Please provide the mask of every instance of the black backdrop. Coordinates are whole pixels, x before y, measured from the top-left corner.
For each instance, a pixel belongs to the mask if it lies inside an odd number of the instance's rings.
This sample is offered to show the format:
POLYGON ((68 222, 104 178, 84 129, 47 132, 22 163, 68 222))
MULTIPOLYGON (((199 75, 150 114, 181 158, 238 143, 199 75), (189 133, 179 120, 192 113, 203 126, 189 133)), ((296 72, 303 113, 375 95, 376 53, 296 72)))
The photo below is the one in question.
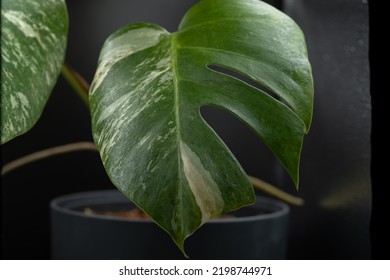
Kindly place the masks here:
MULTIPOLYGON (((370 149, 371 108, 370 103, 368 49, 368 3, 363 0, 291 0, 287 1, 268 1, 286 11, 300 24, 306 35, 315 81, 315 111, 311 133, 306 137, 302 157, 300 194, 306 201, 304 208, 293 208, 290 228, 289 259, 370 259, 370 246, 369 225, 371 212, 370 149)), ((80 191, 113 188, 102 167, 98 155, 92 152, 74 153, 42 161, 16 171, 2 178, 1 197, 1 253, 3 259, 50 259, 49 201, 56 196, 80 191)), ((185 11, 197 1, 122 0, 100 1, 87 0, 81 1, 67 0, 70 20, 69 41, 66 60, 91 82, 100 48, 107 36, 126 23, 144 21, 160 24, 170 31, 174 31, 185 11)), ((6 163, 18 157, 40 149, 82 140, 91 140, 89 112, 61 77, 38 124, 28 133, 2 146, 2 162, 6 163)), ((248 173, 269 181, 290 192, 295 192, 289 178, 262 143, 243 125, 227 113, 209 109, 202 110, 205 117, 227 143, 248 173)))

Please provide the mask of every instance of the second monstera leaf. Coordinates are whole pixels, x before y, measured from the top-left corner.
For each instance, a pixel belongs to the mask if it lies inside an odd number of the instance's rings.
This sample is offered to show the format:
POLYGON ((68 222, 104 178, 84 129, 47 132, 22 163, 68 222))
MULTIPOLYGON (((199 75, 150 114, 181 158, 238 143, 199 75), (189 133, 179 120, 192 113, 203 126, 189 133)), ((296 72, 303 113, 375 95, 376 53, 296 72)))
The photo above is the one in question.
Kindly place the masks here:
POLYGON ((90 92, 90 99, 94 140, 99 148, 104 165, 113 183, 128 197, 171 235, 179 247, 183 250, 184 240, 205 222, 224 213, 255 202, 253 189, 245 173, 233 155, 200 115, 201 106, 210 105, 222 108, 232 113, 253 129, 279 159, 294 181, 298 185, 298 170, 302 140, 310 125, 312 111, 313 91, 312 75, 303 34, 297 25, 287 16, 264 2, 252 0, 204 0, 190 9, 181 22, 178 32, 170 33, 158 26, 144 23, 127 25, 109 37, 105 43, 101 52, 98 68, 90 92), (256 81, 275 94, 276 98, 231 76, 212 70, 212 65, 232 70, 256 81))
POLYGON ((64 58, 67 41, 68 23, 67 9, 64 0, 36 0, 32 1, 18 0, 3 0, 1 10, 1 87, 0 110, 0 144, 3 144, 24 133, 31 129, 39 119, 60 73, 64 58))

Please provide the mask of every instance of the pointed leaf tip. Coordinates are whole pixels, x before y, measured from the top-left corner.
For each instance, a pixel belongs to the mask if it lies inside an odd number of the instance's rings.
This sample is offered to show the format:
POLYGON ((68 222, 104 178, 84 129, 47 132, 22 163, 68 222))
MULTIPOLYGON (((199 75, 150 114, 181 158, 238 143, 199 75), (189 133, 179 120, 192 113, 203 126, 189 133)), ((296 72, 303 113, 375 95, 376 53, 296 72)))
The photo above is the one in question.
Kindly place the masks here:
POLYGON ((208 126, 199 114, 200 107, 204 105, 218 106, 232 113, 250 127, 264 142, 280 160, 296 184, 298 184, 298 169, 303 137, 306 132, 312 109, 311 73, 302 32, 291 19, 274 8, 260 1, 223 0, 204 0, 192 8, 183 18, 178 32, 171 34, 160 27, 149 24, 127 25, 107 40, 101 52, 99 64, 90 94, 90 103, 94 139, 100 151, 103 163, 113 183, 169 233, 184 254, 184 240, 209 219, 254 202, 254 191, 243 169, 215 132, 208 126), (278 99, 261 90, 248 85, 245 81, 208 69, 210 64, 231 69, 253 79, 276 94, 278 99))

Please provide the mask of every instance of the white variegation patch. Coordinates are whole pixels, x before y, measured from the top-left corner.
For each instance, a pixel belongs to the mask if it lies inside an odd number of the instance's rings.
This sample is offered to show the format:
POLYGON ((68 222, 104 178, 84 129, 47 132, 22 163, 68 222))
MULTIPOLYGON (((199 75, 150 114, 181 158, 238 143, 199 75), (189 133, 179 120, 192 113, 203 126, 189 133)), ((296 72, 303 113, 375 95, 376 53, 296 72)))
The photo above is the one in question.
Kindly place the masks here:
POLYGON ((151 135, 149 134, 147 135, 146 135, 143 137, 142 138, 138 143, 139 146, 142 146, 150 139, 151 135))
POLYGON ((91 90, 91 102, 93 134, 109 176, 118 188, 138 205, 169 233, 183 251, 184 241, 202 224, 223 213, 254 202, 253 189, 240 165, 222 142, 202 119, 198 110, 204 105, 216 106, 232 113, 254 130, 265 142, 286 167, 288 172, 298 179, 295 164, 298 160, 304 128, 303 124, 291 108, 239 80, 208 69, 207 64, 219 65, 253 79, 278 94, 279 88, 288 95, 295 96, 303 108, 313 100, 298 100, 303 95, 291 79, 297 79, 301 85, 311 85, 310 80, 297 74, 298 70, 292 67, 300 67, 294 49, 305 49, 303 44, 279 43, 300 37, 300 31, 290 34, 291 22, 281 20, 277 10, 258 1, 226 1, 204 0, 185 16, 177 32, 170 34, 160 27, 149 24, 127 25, 112 35, 105 43, 91 90), (237 28, 229 29, 219 28, 227 21, 237 22, 237 28), (278 24, 276 29, 269 28, 278 24), (205 154, 212 149, 212 154, 205 154))
POLYGON ((132 29, 106 42, 103 48, 96 73, 92 84, 90 94, 93 95, 104 79, 112 67, 118 62, 134 53, 150 47, 158 43, 160 39, 156 34, 156 30, 149 28, 141 28, 137 29, 132 29))
POLYGON ((11 107, 14 111, 18 106, 18 103, 14 95, 11 95, 10 98, 11 107))
POLYGON ((21 92, 17 92, 16 95, 17 96, 19 100, 23 111, 23 115, 28 115, 28 111, 27 110, 29 107, 29 101, 27 97, 21 92))
POLYGON ((171 136, 177 133, 177 128, 175 127, 173 127, 168 130, 168 132, 164 135, 158 135, 157 137, 157 141, 162 143, 168 140, 168 138, 173 137, 171 136))
POLYGON ((36 38, 41 46, 44 47, 44 45, 42 41, 39 33, 36 29, 33 24, 30 23, 28 19, 30 17, 24 13, 20 11, 10 10, 6 10, 2 11, 2 16, 9 21, 16 25, 19 30, 27 37, 34 38, 36 38))
POLYGON ((183 163, 183 169, 185 177, 194 196, 197 204, 202 214, 202 224, 214 217, 218 216, 222 213, 224 206, 224 201, 217 183, 213 179, 209 171, 205 169, 200 159, 195 152, 190 149, 185 143, 181 141, 180 144, 181 159, 183 163))
MULTIPOLYGON (((121 134, 121 130, 132 128, 134 124, 133 121, 142 113, 158 103, 166 99, 166 95, 162 94, 163 89, 167 87, 172 80, 172 68, 168 54, 156 62, 152 60, 144 60, 133 69, 134 76, 143 68, 151 69, 146 75, 142 73, 142 79, 136 85, 128 83, 132 90, 120 97, 111 104, 101 109, 96 122, 101 126, 101 130, 96 133, 97 144, 99 145, 103 161, 105 161, 110 151, 116 144, 121 134), (138 94, 142 92, 145 94, 138 94)), ((167 134, 150 140, 148 146, 151 145, 151 141, 164 141, 175 132, 175 129, 170 129, 167 134)), ((104 76, 95 75, 96 81, 94 79, 95 89, 104 81, 104 76)), ((135 50, 133 49, 127 52, 129 56, 135 50)), ((146 138, 143 138, 142 144, 146 143, 146 138)), ((114 57, 118 57, 116 53, 111 53, 114 57)), ((119 50, 124 54, 125 48, 119 50)), ((107 54, 102 56, 109 60, 107 54)), ((116 88, 112 89, 114 96, 116 88)), ((120 43, 123 39, 116 43, 120 43)))
POLYGON ((10 96, 9 102, 12 110, 13 110, 20 113, 11 121, 12 120, 6 120, 2 125, 2 133, 12 133, 16 130, 14 124, 19 126, 23 125, 24 126, 26 125, 29 118, 30 117, 29 102, 28 98, 21 92, 16 92, 14 95, 10 96))
POLYGON ((3 0, 2 4, 1 19, 2 19, 1 30, 2 35, 1 42, 2 67, 1 72, 2 77, 1 90, 2 97, 1 108, 2 113, 0 142, 4 143, 29 130, 36 122, 40 116, 48 98, 58 77, 65 53, 67 30, 67 20, 66 7, 63 0, 30 1, 18 0, 3 0))
POLYGON ((97 121, 97 123, 100 123, 106 119, 119 108, 119 106, 123 105, 123 104, 129 97, 131 93, 129 93, 124 95, 115 101, 110 105, 108 107, 104 108, 103 109, 97 121))

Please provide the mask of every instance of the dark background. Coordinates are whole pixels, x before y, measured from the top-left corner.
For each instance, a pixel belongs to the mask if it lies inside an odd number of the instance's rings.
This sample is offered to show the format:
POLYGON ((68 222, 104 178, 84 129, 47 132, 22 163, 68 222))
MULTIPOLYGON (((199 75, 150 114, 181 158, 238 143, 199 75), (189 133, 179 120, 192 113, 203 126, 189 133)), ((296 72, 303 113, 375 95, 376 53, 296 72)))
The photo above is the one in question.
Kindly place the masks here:
MULTIPOLYGON (((268 1, 289 14, 297 21, 305 33, 315 82, 315 94, 314 115, 311 131, 305 139, 302 157, 300 190, 297 194, 305 199, 306 203, 302 208, 292 208, 290 228, 289 259, 365 259, 381 257, 380 240, 386 240, 377 222, 372 228, 372 236, 376 236, 371 255, 370 234, 371 200, 370 157, 371 110, 369 61, 368 4, 366 0, 286 0, 282 1, 268 1)), ((113 188, 103 169, 98 154, 91 152, 82 152, 49 159, 24 167, 2 178, 1 197, 1 255, 3 259, 50 259, 49 202, 52 198, 68 193, 91 190, 113 188)), ((193 0, 135 0, 85 1, 67 0, 70 22, 70 26, 66 61, 80 72, 90 82, 93 77, 100 49, 106 37, 123 25, 132 22, 153 22, 163 26, 170 31, 175 31, 184 13, 197 1, 193 0)), ((77 141, 92 141, 89 112, 70 87, 60 78, 38 124, 28 133, 2 146, 2 162, 5 163, 24 155, 45 148, 77 141)), ((291 193, 296 193, 288 176, 264 145, 243 125, 233 117, 223 111, 207 108, 203 112, 204 116, 226 142, 248 173, 273 183, 291 193)))

